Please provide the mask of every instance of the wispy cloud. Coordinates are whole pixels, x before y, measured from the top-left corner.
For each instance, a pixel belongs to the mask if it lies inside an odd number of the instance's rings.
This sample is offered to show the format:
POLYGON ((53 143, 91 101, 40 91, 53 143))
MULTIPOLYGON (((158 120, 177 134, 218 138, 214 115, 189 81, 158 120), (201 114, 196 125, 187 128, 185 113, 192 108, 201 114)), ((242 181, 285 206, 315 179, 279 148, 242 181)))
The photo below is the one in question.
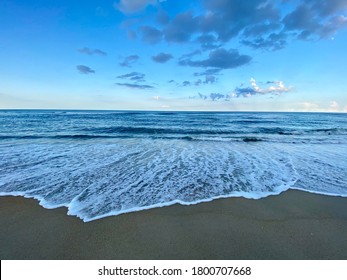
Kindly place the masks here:
POLYGON ((205 80, 199 79, 193 82, 188 81, 184 81, 182 84, 182 86, 192 86, 190 85, 200 86, 204 84, 213 84, 217 82, 217 78, 215 76, 211 75, 206 75, 205 78, 205 80))
POLYGON ((204 83, 207 84, 211 84, 215 83, 217 79, 216 78, 215 76, 211 75, 207 75, 206 74, 204 83))
POLYGON ((137 55, 131 55, 126 57, 125 57, 121 63, 120 62, 120 66, 125 67, 131 67, 132 64, 139 60, 140 57, 137 55))
POLYGON ((150 89, 154 88, 153 86, 146 84, 142 84, 144 83, 146 82, 145 78, 145 74, 138 72, 131 72, 129 73, 117 76, 116 78, 119 79, 125 79, 129 81, 130 82, 122 83, 115 83, 116 85, 124 87, 139 89, 150 89), (140 82, 142 83, 141 85, 140 82))
POLYGON ((164 63, 168 61, 174 57, 171 54, 167 53, 159 53, 158 55, 152 56, 152 60, 158 63, 164 63))
POLYGON ((315 103, 306 101, 307 102, 303 102, 299 104, 300 106, 303 110, 304 111, 309 111, 307 112, 315 111, 319 111, 319 105, 315 103))
POLYGON ((145 74, 137 72, 132 72, 130 73, 129 73, 117 76, 117 78, 122 79, 127 79, 138 82, 142 82, 145 81, 145 74))
POLYGON ((245 45, 250 47, 254 49, 260 49, 269 50, 273 51, 283 49, 287 44, 287 37, 288 37, 286 33, 282 32, 283 33, 273 33, 265 37, 262 37, 250 39, 243 39, 241 42, 245 45))
POLYGON ((333 112, 337 112, 340 111, 340 104, 336 101, 331 101, 329 106, 329 110, 333 112))
MULTIPOLYGON (((169 23, 170 19, 170 17, 167 12, 163 9, 159 9, 159 10, 156 16, 156 21, 160 24, 164 26, 165 25, 169 23)), ((161 2, 165 2, 165 0, 163 1, 159 1, 161 2)))
POLYGON ((128 29, 127 34, 128 39, 133 40, 135 40, 137 37, 137 35, 135 31, 133 30, 129 30, 128 29))
POLYGON ((129 83, 116 83, 116 85, 130 88, 141 89, 152 89, 155 87, 148 85, 141 84, 129 83))
POLYGON ((219 41, 217 39, 214 35, 210 34, 202 34, 197 38, 197 42, 200 43, 201 48, 204 50, 215 49, 221 47, 222 44, 217 42, 219 41))
POLYGON ((95 71, 89 67, 84 65, 77 65, 76 67, 79 72, 79 73, 84 74, 88 74, 95 73, 95 71))
POLYGON ((202 72, 196 72, 195 71, 194 76, 202 76, 211 75, 215 75, 220 74, 218 73, 222 70, 217 68, 211 68, 213 69, 208 69, 202 72))
POLYGON ((114 5, 115 8, 126 14, 136 13, 137 12, 142 10, 147 6, 156 4, 157 1, 155 0, 119 0, 121 1, 117 1, 114 5))
POLYGON ((193 57, 193 56, 200 55, 202 53, 201 50, 197 50, 190 52, 182 55, 179 59, 182 60, 193 57))
POLYGON ((185 66, 197 67, 201 67, 208 68, 208 67, 220 69, 230 69, 235 68, 241 66, 250 62, 252 58, 246 55, 240 55, 237 50, 227 50, 223 48, 220 48, 210 52, 208 58, 203 60, 193 60, 189 59, 181 60, 178 64, 185 66))
POLYGON ((147 26, 142 26, 141 25, 140 30, 142 34, 142 40, 150 44, 155 44, 161 41, 162 39, 162 32, 156 28, 155 27, 147 26))
POLYGON ((346 104, 343 108, 343 105, 334 100, 333 100, 328 103, 322 104, 321 103, 319 104, 316 103, 311 101, 307 101, 299 103, 298 106, 302 111, 311 112, 347 112, 347 106, 346 104))
POLYGON ((192 99, 197 99, 195 98, 206 100, 216 101, 219 100, 223 100, 227 101, 230 100, 230 96, 226 94, 216 93, 212 93, 205 95, 207 94, 198 93, 198 95, 193 97, 189 97, 192 99))
POLYGON ((78 49, 78 53, 79 52, 83 54, 92 55, 97 54, 95 55, 106 56, 107 54, 107 53, 99 49, 92 49, 85 47, 81 49, 78 49))
POLYGON ((202 81, 203 80, 199 79, 195 81, 194 84, 196 86, 200 86, 202 83, 202 81))

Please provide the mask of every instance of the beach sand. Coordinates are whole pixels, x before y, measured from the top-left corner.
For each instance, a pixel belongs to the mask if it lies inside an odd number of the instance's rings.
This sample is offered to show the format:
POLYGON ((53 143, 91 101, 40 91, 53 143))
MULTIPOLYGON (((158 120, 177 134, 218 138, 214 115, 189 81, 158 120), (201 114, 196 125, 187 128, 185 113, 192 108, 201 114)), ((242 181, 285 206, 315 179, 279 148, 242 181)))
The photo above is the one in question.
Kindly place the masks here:
POLYGON ((347 198, 325 196, 290 190, 279 195, 257 200, 238 198, 221 199, 192 206, 176 205, 110 217, 86 223, 75 217, 66 215, 67 209, 63 208, 50 210, 42 208, 36 200, 17 197, 0 197, 0 259, 7 259, 347 259, 347 198))

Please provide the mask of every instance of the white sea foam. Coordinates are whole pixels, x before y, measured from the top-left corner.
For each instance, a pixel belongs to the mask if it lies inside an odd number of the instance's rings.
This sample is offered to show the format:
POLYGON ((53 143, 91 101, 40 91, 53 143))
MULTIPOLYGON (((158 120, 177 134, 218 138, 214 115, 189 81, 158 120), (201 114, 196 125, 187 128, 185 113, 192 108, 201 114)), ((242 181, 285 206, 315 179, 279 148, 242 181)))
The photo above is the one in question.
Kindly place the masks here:
MULTIPOLYGON (((188 135, 163 134, 163 138, 157 138, 140 135, 137 128, 135 137, 121 138, 98 138, 90 140, 84 137, 71 137, 53 138, 57 135, 64 135, 64 113, 56 118, 62 118, 55 127, 54 137, 30 140, 17 139, 0 141, 0 196, 10 195, 36 198, 44 208, 68 207, 68 215, 76 215, 86 222, 108 216, 175 204, 189 205, 226 197, 241 197, 256 199, 278 194, 290 188, 330 195, 347 196, 347 146, 339 143, 345 141, 340 129, 313 130, 318 132, 311 136, 306 134, 302 136, 277 134, 281 129, 274 127, 258 129, 264 133, 250 134, 252 122, 264 118, 253 115, 247 118, 247 128, 242 135, 229 134, 188 135), (328 135, 331 131, 336 134, 328 135)), ((104 131, 106 121, 102 119, 102 126, 95 122, 96 116, 85 115, 91 119, 87 125, 93 127, 92 133, 104 131)), ((223 122, 228 125, 228 115, 217 115, 201 114, 206 120, 223 122)), ((143 121, 144 115, 136 114, 130 122, 143 121)), ((72 126, 68 132, 72 135, 83 135, 72 126)), ((173 115, 163 116, 166 123, 173 122, 173 115)), ((42 133, 38 126, 38 135, 48 134, 48 128, 42 133)), ((126 121, 119 121, 122 128, 129 119, 126 115, 126 121)), ((82 133, 87 133, 90 129, 85 124, 82 133)), ((107 129, 108 133, 114 134, 113 127, 107 129)), ((151 136, 155 135, 156 128, 151 128, 151 136)), ((268 121, 273 125, 274 121, 267 115, 268 121)), ((181 131, 173 126, 168 130, 181 131)), ((132 127, 123 130, 128 134, 132 127)), ((196 116, 190 121, 196 123, 196 116)), ((162 124, 160 132, 166 128, 162 124)), ((7 130, 12 126, 6 123, 7 130)), ((149 132, 146 128, 140 132, 149 132)), ((153 118, 146 123, 153 123, 153 118)), ((286 129, 290 131, 289 125, 286 129)))
POLYGON ((20 195, 38 199, 41 205, 47 208, 66 206, 70 215, 76 215, 85 221, 89 221, 103 217, 178 203, 188 205, 224 197, 243 197, 255 199, 277 194, 290 188, 297 188, 318 193, 346 195, 346 166, 341 165, 335 166, 333 162, 342 162, 345 154, 337 150, 337 155, 328 147, 312 151, 303 147, 299 149, 294 145, 285 147, 268 143, 254 144, 221 142, 216 145, 206 142, 195 143, 181 140, 134 140, 117 140, 117 143, 102 142, 98 144, 86 144, 24 145, 7 149, 4 155, 7 159, 6 167, 2 164, 2 174, 0 195, 20 195))

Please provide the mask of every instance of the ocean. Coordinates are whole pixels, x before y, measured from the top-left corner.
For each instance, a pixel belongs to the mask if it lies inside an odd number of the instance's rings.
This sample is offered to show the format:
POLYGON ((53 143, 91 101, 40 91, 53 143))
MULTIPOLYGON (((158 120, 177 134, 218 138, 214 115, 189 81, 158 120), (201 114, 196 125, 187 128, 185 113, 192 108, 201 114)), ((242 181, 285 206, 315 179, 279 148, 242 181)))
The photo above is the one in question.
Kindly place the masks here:
POLYGON ((0 110, 0 196, 21 196, 37 199, 44 208, 68 207, 68 215, 74 215, 87 222, 108 216, 175 204, 189 205, 226 197, 244 197, 250 199, 257 199, 278 194, 289 189, 296 189, 324 195, 347 196, 347 114, 321 113, 216 112, 165 112, 143 111, 88 111, 36 110, 0 110))

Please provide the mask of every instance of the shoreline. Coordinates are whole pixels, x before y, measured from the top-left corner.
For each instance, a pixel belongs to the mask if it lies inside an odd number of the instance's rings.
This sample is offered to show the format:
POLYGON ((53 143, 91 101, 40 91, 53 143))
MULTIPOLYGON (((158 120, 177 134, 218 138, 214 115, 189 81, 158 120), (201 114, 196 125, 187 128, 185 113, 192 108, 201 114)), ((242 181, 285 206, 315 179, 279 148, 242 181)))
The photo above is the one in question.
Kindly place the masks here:
POLYGON ((20 197, 0 197, 0 255, 1 259, 347 259, 347 198, 315 194, 297 190, 289 190, 278 195, 255 200, 237 197, 223 198, 188 206, 177 204, 97 219, 86 223, 74 216, 67 216, 67 208, 46 209, 39 205, 37 200, 20 197))

